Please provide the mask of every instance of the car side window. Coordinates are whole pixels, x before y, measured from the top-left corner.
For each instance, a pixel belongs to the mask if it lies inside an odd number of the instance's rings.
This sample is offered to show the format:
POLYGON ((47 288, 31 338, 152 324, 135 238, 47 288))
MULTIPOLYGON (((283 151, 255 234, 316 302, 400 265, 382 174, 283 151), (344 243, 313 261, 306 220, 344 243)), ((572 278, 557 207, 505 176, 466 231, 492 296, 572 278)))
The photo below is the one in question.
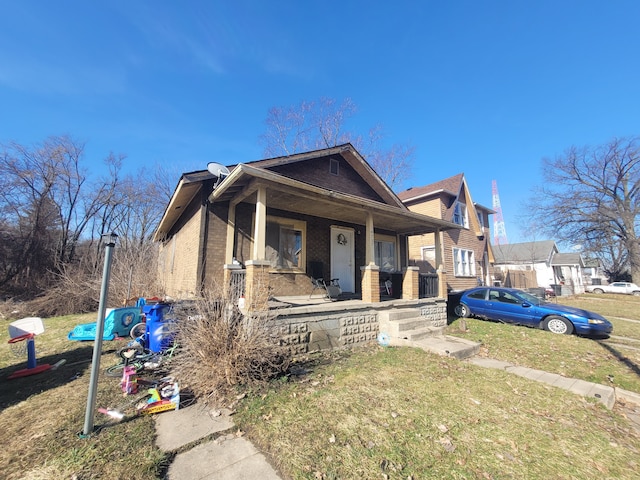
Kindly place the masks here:
POLYGON ((504 292, 504 293, 500 298, 500 302, 515 304, 520 303, 518 299, 514 296, 508 293, 509 292, 504 292))
POLYGON ((468 296, 469 298, 478 299, 484 300, 485 298, 486 291, 485 289, 481 289, 481 290, 476 291, 469 294, 468 296))

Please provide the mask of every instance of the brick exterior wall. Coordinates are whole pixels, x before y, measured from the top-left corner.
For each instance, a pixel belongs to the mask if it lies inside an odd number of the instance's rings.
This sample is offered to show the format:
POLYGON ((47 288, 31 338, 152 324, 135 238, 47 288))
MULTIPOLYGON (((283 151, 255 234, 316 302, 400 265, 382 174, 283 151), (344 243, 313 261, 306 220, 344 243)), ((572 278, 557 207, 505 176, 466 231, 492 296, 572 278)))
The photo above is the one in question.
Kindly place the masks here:
POLYGON ((199 279, 198 279, 201 238, 200 234, 203 210, 201 209, 199 200, 195 199, 187 208, 184 214, 181 218, 181 222, 174 227, 176 233, 167 241, 161 243, 159 256, 160 260, 158 265, 160 278, 163 283, 164 293, 169 296, 177 299, 192 298, 199 294, 199 279))
MULTIPOLYGON (((484 237, 478 237, 472 229, 448 230, 441 233, 442 261, 446 275, 448 291, 456 291, 471 288, 478 285, 478 277, 488 274, 493 278, 493 266, 488 264, 489 272, 483 271, 481 267, 489 240, 488 215, 482 212, 485 229, 484 237), (474 251, 476 275, 468 277, 455 277, 454 270, 453 247, 474 251)), ((434 272, 438 269, 436 264, 422 260, 422 247, 435 245, 435 239, 434 234, 428 234, 409 237, 409 256, 411 264, 419 267, 422 273, 434 272)), ((451 220, 442 216, 451 208, 450 202, 446 202, 439 197, 426 201, 407 206, 411 211, 422 214, 434 216, 434 212, 440 218, 451 220)), ((469 215, 476 215, 474 207, 467 205, 469 215)), ((465 202, 464 193, 460 196, 460 201, 465 202)))

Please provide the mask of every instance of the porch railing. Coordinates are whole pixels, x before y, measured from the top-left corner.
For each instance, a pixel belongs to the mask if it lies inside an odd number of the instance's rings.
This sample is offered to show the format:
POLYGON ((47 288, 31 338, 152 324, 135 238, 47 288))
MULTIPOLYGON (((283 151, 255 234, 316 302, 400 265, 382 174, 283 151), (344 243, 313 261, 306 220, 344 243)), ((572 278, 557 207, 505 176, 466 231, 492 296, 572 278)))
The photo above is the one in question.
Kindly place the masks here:
POLYGON ((245 286, 246 270, 233 270, 231 273, 230 287, 229 292, 232 302, 236 303, 240 297, 244 296, 245 292, 245 286))
POLYGON ((428 274, 421 273, 419 276, 419 298, 427 298, 438 297, 439 292, 438 287, 438 275, 435 273, 426 273, 428 274))

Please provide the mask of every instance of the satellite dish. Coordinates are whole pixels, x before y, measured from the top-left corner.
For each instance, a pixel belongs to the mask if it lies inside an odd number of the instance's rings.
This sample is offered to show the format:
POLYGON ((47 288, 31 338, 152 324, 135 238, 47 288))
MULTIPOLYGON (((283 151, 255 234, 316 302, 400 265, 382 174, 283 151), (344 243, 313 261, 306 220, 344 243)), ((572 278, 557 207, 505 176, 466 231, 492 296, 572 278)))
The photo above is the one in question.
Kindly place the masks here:
POLYGON ((214 162, 210 162, 207 166, 207 170, 214 176, 219 178, 223 178, 229 175, 229 171, 224 165, 214 162))
POLYGON ((219 185, 221 181, 228 176, 230 172, 224 165, 214 162, 209 162, 207 166, 207 170, 214 176, 216 177, 216 181, 214 187, 214 189, 219 185))

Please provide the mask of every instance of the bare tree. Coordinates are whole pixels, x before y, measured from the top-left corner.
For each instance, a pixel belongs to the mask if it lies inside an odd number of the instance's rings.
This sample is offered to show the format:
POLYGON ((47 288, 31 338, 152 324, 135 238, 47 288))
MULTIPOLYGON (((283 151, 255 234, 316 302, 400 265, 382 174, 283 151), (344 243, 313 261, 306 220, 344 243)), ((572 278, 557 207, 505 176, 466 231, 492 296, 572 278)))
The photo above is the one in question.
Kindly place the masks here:
POLYGON ((552 159, 543 159, 545 184, 537 190, 527 208, 534 212, 537 223, 547 225, 547 232, 559 240, 583 245, 585 252, 602 260, 607 270, 617 276, 625 266, 635 282, 640 283, 640 250, 637 219, 640 212, 640 139, 636 137, 616 138, 606 144, 595 147, 571 147, 564 154, 552 159))
POLYGON ((415 147, 395 143, 389 147, 384 147, 383 127, 376 125, 364 135, 346 131, 346 122, 357 113, 357 108, 350 98, 340 103, 330 98, 322 98, 316 101, 304 101, 297 105, 282 107, 272 107, 268 112, 266 120, 266 130, 260 140, 265 146, 264 152, 265 156, 289 155, 315 149, 327 148, 350 142, 362 154, 372 167, 391 188, 399 187, 410 177, 415 147))

